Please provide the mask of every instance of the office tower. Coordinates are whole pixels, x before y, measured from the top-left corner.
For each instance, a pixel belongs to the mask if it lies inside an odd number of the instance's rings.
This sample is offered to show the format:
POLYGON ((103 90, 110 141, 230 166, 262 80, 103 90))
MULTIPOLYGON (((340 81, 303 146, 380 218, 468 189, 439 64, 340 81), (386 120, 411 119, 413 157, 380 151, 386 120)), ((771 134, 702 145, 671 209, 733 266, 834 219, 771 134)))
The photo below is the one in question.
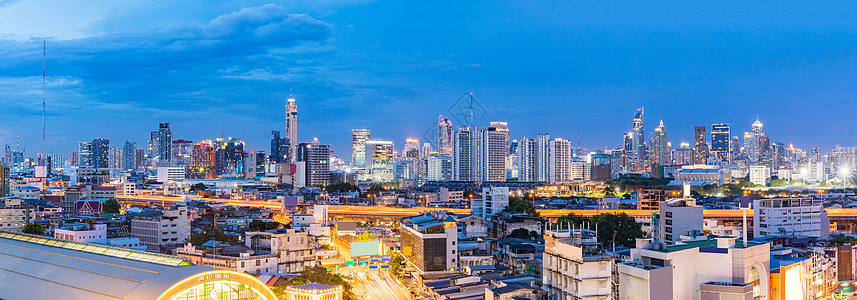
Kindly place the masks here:
POLYGON ((244 143, 239 139, 231 138, 231 137, 226 140, 220 139, 219 138, 212 142, 215 153, 215 170, 217 174, 230 174, 234 173, 241 174, 243 173, 243 163, 242 163, 244 148, 244 143))
POLYGON ((764 136, 763 125, 758 119, 752 124, 752 128, 750 132, 744 132, 744 151, 751 163, 756 163, 760 162, 762 151, 762 145, 761 136, 764 136))
POLYGON ((662 165, 670 162, 669 155, 669 142, 667 136, 666 130, 662 120, 661 119, 659 126, 655 130, 655 132, 651 139, 649 150, 652 160, 654 164, 662 165))
POLYGON ((271 161, 275 163, 290 163, 289 152, 289 147, 288 142, 286 138, 280 136, 280 131, 272 131, 271 150, 271 161))
POLYGON ((433 153, 434 152, 431 144, 427 142, 425 143, 424 143, 421 149, 421 157, 426 157, 433 153))
POLYGON ((298 144, 297 133, 297 107, 295 98, 290 93, 289 97, 287 101, 286 109, 285 126, 285 130, 284 134, 289 146, 289 162, 294 162, 295 160, 294 155, 298 144))
POLYGON ((67 160, 67 155, 64 153, 51 153, 46 156, 50 159, 50 166, 51 172, 56 172, 64 168, 65 165, 67 160))
POLYGON ((191 166, 188 171, 191 176, 189 177, 198 178, 212 179, 216 178, 215 169, 216 169, 215 156, 215 152, 211 141, 204 140, 197 143, 193 146, 192 153, 191 166))
MULTIPOLYGON (((92 142, 78 142, 78 161, 77 165, 84 166, 93 166, 92 160, 93 162, 92 151, 92 142)), ((11 163, 11 157, 10 160, 11 163)))
POLYGON ((706 126, 695 126, 694 134, 695 140, 694 146, 695 154, 694 161, 700 164, 704 164, 709 156, 709 146, 706 142, 706 126))
POLYGON ((830 228, 828 216, 824 209, 822 199, 806 198, 771 198, 753 200, 753 236, 758 237, 769 235, 783 235, 824 238, 828 237, 830 228))
POLYGON ((108 168, 112 171, 118 171, 122 170, 123 158, 123 152, 121 148, 117 147, 110 147, 108 155, 108 168))
POLYGON ((482 168, 484 171, 480 179, 482 181, 505 181, 506 177, 506 160, 509 149, 509 130, 506 122, 491 122, 489 127, 483 131, 484 136, 483 164, 482 168))
POLYGON ((646 152, 646 143, 644 129, 644 109, 645 108, 641 107, 636 110, 633 121, 633 127, 634 153, 637 158, 642 160, 645 156, 646 152))
POLYGON ((192 152, 193 142, 187 140, 179 139, 171 142, 171 148, 170 152, 171 156, 171 164, 174 166, 187 166, 191 158, 192 152))
POLYGON ((559 183, 571 181, 571 145, 569 140, 558 138, 556 138, 550 141, 549 152, 549 181, 553 183, 559 183))
POLYGON ((786 167, 786 163, 785 148, 783 143, 779 142, 772 143, 773 162, 773 166, 772 170, 776 171, 782 168, 786 167))
POLYGON ((252 178, 264 176, 265 170, 266 159, 266 155, 264 151, 254 151, 252 150, 243 154, 243 174, 244 178, 252 178))
POLYGON ((133 170, 137 167, 136 163, 137 159, 136 156, 137 152, 136 143, 132 142, 126 141, 123 148, 123 157, 122 170, 133 170))
POLYGON ((738 136, 733 136, 732 139, 730 146, 732 155, 731 155, 730 159, 730 163, 734 163, 734 158, 742 154, 743 149, 740 146, 740 141, 738 136))
POLYGON ((102 168, 108 168, 109 157, 109 139, 100 138, 92 141, 91 146, 91 166, 97 169, 102 168))
POLYGON ((172 141, 172 136, 170 123, 159 123, 158 138, 158 152, 157 159, 164 161, 168 161, 171 159, 172 141))
POLYGON ((138 168, 143 165, 143 160, 145 156, 145 151, 141 148, 137 148, 135 151, 135 158, 134 156, 135 162, 134 160, 135 168, 134 166, 135 169, 138 168))
POLYGON ((416 268, 417 274, 432 272, 450 272, 456 269, 459 265, 456 261, 458 255, 455 251, 459 249, 457 244, 458 238, 458 227, 455 221, 444 214, 434 214, 424 213, 424 214, 402 219, 400 223, 401 245, 403 249, 410 249, 402 253, 412 265, 416 268))
MULTIPOLYGON (((330 181, 330 153, 331 155, 330 145, 320 145, 316 142, 312 143, 300 143, 297 149, 296 163, 301 170, 296 172, 296 176, 304 175, 302 179, 304 186, 311 186, 322 187, 328 185, 330 181)), ((392 141, 390 145, 392 148, 392 141)), ((296 179, 296 182, 300 180, 296 179)))
POLYGON ((366 166, 365 149, 365 142, 371 139, 371 129, 352 129, 352 155, 351 162, 353 167, 359 168, 363 168, 366 166))
POLYGON ((481 180, 482 168, 481 160, 483 148, 483 143, 482 139, 481 128, 469 126, 467 127, 460 127, 455 132, 453 136, 452 158, 453 162, 453 180, 458 181, 477 181, 481 180))
POLYGON ((711 133, 711 143, 710 152, 722 162, 727 163, 731 163, 732 159, 732 148, 733 146, 730 140, 731 134, 730 124, 721 123, 719 124, 712 124, 711 133))
POLYGON ((382 182, 389 182, 393 181, 394 175, 394 158, 393 154, 394 150, 394 144, 392 141, 376 140, 372 140, 364 142, 364 151, 365 165, 364 170, 365 180, 368 180, 382 182))
POLYGON ((438 152, 442 155, 451 155, 453 151, 453 130, 452 123, 449 119, 444 117, 441 114, 438 118, 438 125, 437 123, 438 131, 438 152))
POLYGON ((412 160, 420 157, 420 148, 419 139, 407 138, 404 145, 403 152, 401 156, 403 160, 412 160))

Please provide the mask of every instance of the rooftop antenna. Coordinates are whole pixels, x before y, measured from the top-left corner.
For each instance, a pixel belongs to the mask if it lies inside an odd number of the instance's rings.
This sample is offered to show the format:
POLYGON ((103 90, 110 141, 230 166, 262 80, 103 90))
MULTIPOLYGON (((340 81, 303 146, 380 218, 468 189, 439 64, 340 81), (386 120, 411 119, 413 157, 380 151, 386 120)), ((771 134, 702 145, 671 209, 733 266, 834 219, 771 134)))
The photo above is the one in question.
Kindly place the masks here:
POLYGON ((473 126, 474 111, 473 110, 473 94, 471 91, 469 94, 469 99, 470 117, 470 122, 469 126, 473 126))
POLYGON ((43 96, 42 115, 43 119, 42 138, 42 153, 40 157, 41 159, 40 165, 42 166, 46 165, 45 157, 45 139, 46 133, 45 135, 46 121, 46 103, 45 99, 46 89, 46 40, 43 39, 43 96))

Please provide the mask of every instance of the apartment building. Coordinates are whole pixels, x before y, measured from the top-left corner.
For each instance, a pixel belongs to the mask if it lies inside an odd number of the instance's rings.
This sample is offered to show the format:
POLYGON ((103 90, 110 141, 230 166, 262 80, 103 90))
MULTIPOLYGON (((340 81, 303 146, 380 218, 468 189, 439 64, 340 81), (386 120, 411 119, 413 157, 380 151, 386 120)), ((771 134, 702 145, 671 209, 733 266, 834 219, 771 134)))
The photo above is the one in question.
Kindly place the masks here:
POLYGON ((550 299, 615 300, 616 283, 613 277, 613 258, 605 253, 596 239, 594 231, 582 229, 557 229, 554 223, 544 234, 545 244, 542 270, 543 284, 543 289, 547 291, 550 299))
POLYGON ((245 232, 245 246, 258 255, 271 254, 277 256, 277 273, 296 273, 301 271, 306 267, 311 267, 316 265, 316 255, 315 257, 316 245, 315 238, 306 231, 299 229, 278 229, 269 231, 255 232, 245 232))
POLYGON ((789 236, 827 237, 830 232, 829 220, 827 214, 823 209, 822 200, 804 197, 797 198, 780 198, 760 199, 754 200, 752 209, 754 209, 753 220, 754 227, 753 229, 754 237, 759 237, 772 234, 777 234, 789 236))
POLYGON ((148 210, 132 216, 130 223, 131 236, 139 238, 141 243, 146 246, 148 251, 160 251, 161 246, 181 244, 190 238, 190 220, 188 216, 188 209, 184 206, 176 206, 163 210, 148 210))

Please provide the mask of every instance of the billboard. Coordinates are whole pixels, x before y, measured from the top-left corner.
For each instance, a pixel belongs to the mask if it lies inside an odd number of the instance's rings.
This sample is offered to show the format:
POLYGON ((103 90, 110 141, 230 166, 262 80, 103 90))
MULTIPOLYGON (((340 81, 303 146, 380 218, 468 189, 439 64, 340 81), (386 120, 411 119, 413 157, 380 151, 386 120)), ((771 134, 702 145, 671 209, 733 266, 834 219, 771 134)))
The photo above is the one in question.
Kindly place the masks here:
POLYGON ((359 242, 355 242, 351 243, 351 256, 354 257, 380 255, 381 251, 381 244, 378 239, 373 241, 359 242))

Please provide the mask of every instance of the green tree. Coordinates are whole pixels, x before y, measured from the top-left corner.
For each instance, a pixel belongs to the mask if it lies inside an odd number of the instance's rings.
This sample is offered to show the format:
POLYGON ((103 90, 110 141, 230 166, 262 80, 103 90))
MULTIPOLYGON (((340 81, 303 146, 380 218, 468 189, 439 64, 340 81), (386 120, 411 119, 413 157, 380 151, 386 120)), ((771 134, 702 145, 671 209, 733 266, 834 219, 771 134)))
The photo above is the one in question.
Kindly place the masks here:
POLYGON ((228 235, 224 233, 218 228, 211 228, 199 233, 192 233, 189 242, 196 246, 200 246, 204 243, 210 240, 214 240, 224 242, 233 242, 237 241, 237 237, 232 235, 228 235))
POLYGON ((353 294, 351 285, 345 280, 343 275, 332 273, 326 268, 319 266, 305 267, 304 270, 300 272, 300 276, 295 277, 285 282, 279 286, 273 289, 274 293, 280 298, 284 298, 285 287, 301 285, 311 283, 315 283, 338 286, 343 286, 344 292, 342 297, 346 300, 357 300, 356 296, 353 294))
POLYGON ((264 231, 269 230, 276 229, 280 227, 280 225, 278 222, 272 221, 257 220, 253 220, 248 226, 251 231, 264 231))
POLYGON ((843 234, 836 234, 831 240, 834 244, 841 245, 848 244, 853 245, 857 245, 857 238, 856 238, 852 236, 847 236, 843 234))
POLYGON ((529 239, 530 237, 530 231, 525 228, 519 228, 514 230, 506 237, 518 238, 525 239, 529 239))
POLYGON ((392 274, 398 278, 400 278, 402 267, 404 261, 403 257, 400 253, 394 252, 390 254, 390 270, 392 274))
POLYGON ((197 183, 193 185, 192 185, 189 190, 192 191, 199 191, 206 190, 207 188, 205 184, 201 183, 197 183))
POLYGON ((121 206, 118 201, 114 198, 110 198, 103 203, 102 212, 105 213, 120 213, 121 207, 121 206))
POLYGON ((328 185, 323 189, 329 193, 342 193, 346 192, 359 191, 359 187, 355 186, 348 182, 339 182, 328 185))
POLYGON ((785 187, 787 184, 787 180, 778 178, 772 180, 769 185, 771 187, 785 187))
POLYGON ((44 235, 45 230, 43 226, 41 224, 35 223, 28 223, 23 229, 23 233, 35 235, 44 235))
POLYGON ((570 213, 570 214, 558 218, 557 223, 562 225, 559 226, 566 227, 570 227, 570 224, 579 225, 588 220, 588 218, 583 216, 575 215, 574 213, 570 213))
POLYGON ((502 211, 513 213, 523 213, 528 214, 535 217, 539 217, 539 214, 532 202, 529 201, 516 196, 511 196, 513 197, 509 197, 509 202, 507 206, 502 211))
POLYGON ((606 247, 611 247, 614 242, 618 245, 622 245, 628 247, 634 247, 637 238, 645 237, 640 224, 633 218, 624 213, 619 214, 607 213, 602 213, 592 217, 592 222, 597 224, 597 233, 599 242, 606 247))
POLYGON ((365 232, 361 233, 357 233, 356 235, 358 239, 360 242, 371 241, 376 239, 376 235, 374 233, 370 232, 365 232))

